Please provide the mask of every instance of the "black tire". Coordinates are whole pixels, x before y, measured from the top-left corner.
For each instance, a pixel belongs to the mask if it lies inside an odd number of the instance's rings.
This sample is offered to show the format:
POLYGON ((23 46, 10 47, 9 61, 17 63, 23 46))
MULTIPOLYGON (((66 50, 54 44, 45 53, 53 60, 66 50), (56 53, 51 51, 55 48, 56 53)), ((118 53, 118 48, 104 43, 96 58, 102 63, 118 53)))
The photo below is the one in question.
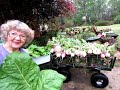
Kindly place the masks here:
POLYGON ((66 70, 62 70, 58 71, 58 72, 66 77, 66 80, 63 82, 65 83, 69 82, 71 79, 71 75, 70 71, 66 70))
POLYGON ((91 83, 94 87, 99 88, 105 88, 109 83, 108 77, 104 74, 100 73, 94 73, 91 77, 91 83))

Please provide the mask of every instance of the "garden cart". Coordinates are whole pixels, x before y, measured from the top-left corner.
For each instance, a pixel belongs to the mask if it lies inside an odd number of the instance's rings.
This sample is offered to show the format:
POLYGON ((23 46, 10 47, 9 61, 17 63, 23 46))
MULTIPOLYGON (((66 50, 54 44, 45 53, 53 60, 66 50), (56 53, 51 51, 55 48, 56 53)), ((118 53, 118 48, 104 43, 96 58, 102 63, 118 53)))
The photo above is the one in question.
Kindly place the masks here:
MULTIPOLYGON (((101 48, 102 48, 103 52, 102 53, 98 52, 101 50, 97 49, 96 50, 96 51, 93 50, 93 53, 90 53, 88 49, 87 53, 83 52, 85 51, 80 51, 79 55, 71 55, 74 53, 68 54, 64 57, 56 55, 60 53, 55 54, 57 53, 55 52, 51 53, 51 66, 54 68, 60 73, 66 76, 67 78, 65 82, 66 82, 70 81, 71 77, 71 73, 69 72, 69 68, 82 68, 87 69, 93 72, 94 72, 91 76, 91 84, 96 87, 98 88, 102 88, 106 87, 109 83, 108 77, 100 71, 102 70, 111 71, 114 66, 114 65, 116 58, 108 53, 107 53, 109 50, 107 45, 107 48, 104 48, 104 45, 100 44, 102 45, 95 43, 97 44, 92 43, 94 44, 87 43, 80 46, 85 50, 86 47, 90 47, 88 48, 94 47, 94 48, 91 49, 97 48, 96 47, 101 48), (107 51, 107 52, 104 52, 104 50, 107 51)), ((95 41, 101 39, 98 37, 93 37, 95 38, 90 38, 90 41, 95 41)), ((87 42, 89 42, 88 40, 87 42)))
POLYGON ((91 76, 91 84, 96 87, 98 88, 102 88, 106 87, 109 83, 108 77, 105 74, 101 73, 101 70, 111 71, 114 66, 114 65, 116 58, 112 57, 114 58, 110 57, 112 58, 101 59, 100 56, 101 55, 96 55, 90 54, 92 55, 87 55, 86 57, 82 58, 78 56, 71 57, 70 55, 66 56, 64 59, 61 57, 56 57, 54 53, 52 53, 51 56, 51 63, 52 67, 56 68, 57 71, 62 74, 66 76, 67 78, 65 82, 66 82, 70 81, 71 77, 71 74, 69 70, 70 66, 72 68, 81 68, 88 69, 93 72, 94 72, 91 76))

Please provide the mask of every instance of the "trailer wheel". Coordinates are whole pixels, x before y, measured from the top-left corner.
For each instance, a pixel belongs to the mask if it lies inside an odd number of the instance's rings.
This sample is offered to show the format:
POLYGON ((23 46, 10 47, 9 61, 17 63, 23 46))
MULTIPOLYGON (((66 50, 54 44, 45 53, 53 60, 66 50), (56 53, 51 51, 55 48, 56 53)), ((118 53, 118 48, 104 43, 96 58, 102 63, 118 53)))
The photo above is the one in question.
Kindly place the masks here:
POLYGON ((104 88, 108 85, 109 81, 107 76, 105 74, 99 73, 94 73, 91 77, 91 84, 95 87, 100 88, 104 88))
POLYGON ((70 71, 66 70, 60 70, 62 71, 58 71, 58 72, 66 77, 66 80, 63 82, 65 83, 69 82, 71 79, 71 75, 70 71))

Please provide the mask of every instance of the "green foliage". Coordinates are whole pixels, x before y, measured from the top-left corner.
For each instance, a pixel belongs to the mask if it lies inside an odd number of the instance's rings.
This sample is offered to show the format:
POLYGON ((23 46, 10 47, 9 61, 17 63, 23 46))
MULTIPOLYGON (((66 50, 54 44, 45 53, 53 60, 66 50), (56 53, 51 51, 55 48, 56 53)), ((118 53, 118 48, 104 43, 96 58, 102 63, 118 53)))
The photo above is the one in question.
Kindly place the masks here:
POLYGON ((86 40, 87 38, 96 36, 96 34, 92 32, 88 31, 86 32, 84 32, 78 35, 82 37, 81 38, 86 40))
POLYGON ((85 39, 85 41, 88 37, 92 37, 96 36, 95 32, 93 32, 92 28, 88 26, 88 27, 83 28, 77 27, 70 28, 66 28, 65 31, 67 33, 66 36, 69 37, 70 37, 81 40, 81 39, 85 39), (72 33, 71 34, 71 32, 72 32, 72 33), (73 35, 73 33, 74 33, 74 34, 73 35))
POLYGON ((83 14, 79 13, 75 16, 74 15, 73 21, 75 25, 81 25, 83 23, 82 20, 82 15, 83 14))
POLYGON ((72 20, 67 20, 66 22, 65 20, 65 25, 66 27, 70 27, 74 25, 72 20))
POLYGON ((41 75, 42 86, 43 84, 43 89, 38 89, 41 90, 61 90, 61 85, 62 87, 63 82, 65 79, 65 77, 57 72, 57 71, 52 70, 48 69, 44 70, 43 70, 39 73, 41 73, 40 77, 41 75))
POLYGON ((40 56, 49 55, 50 54, 51 46, 48 45, 44 46, 39 46, 31 44, 27 49, 30 56, 36 57, 36 58, 40 56))
POLYGON ((101 20, 98 21, 94 24, 97 26, 106 26, 111 25, 111 21, 101 20))
POLYGON ((39 46, 45 46, 47 43, 50 38, 51 40, 51 38, 56 36, 58 32, 59 31, 52 30, 51 31, 45 32, 38 38, 36 38, 32 41, 31 45, 32 44, 39 46))
POLYGON ((93 23, 97 22, 97 18, 95 17, 91 17, 89 21, 87 22, 90 24, 95 24, 93 23))
POLYGON ((120 15, 119 15, 115 17, 113 21, 115 25, 116 24, 120 24, 120 15))
POLYGON ((46 35, 44 35, 38 38, 36 38, 32 41, 31 45, 32 44, 39 46, 45 46, 47 43, 49 39, 50 38, 46 35))
POLYGON ((0 90, 60 90, 61 87, 63 82, 65 79, 65 77, 57 72, 57 71, 52 70, 48 69, 50 70, 44 70, 40 71, 39 66, 37 66, 37 65, 28 54, 18 52, 16 53, 12 53, 8 55, 4 61, 3 65, 2 63, 2 68, 0 70, 0 90))
POLYGON ((114 19, 118 14, 119 16, 119 12, 113 12, 111 16, 112 20, 114 20, 114 19))
MULTIPOLYGON (((47 44, 54 45, 59 44, 62 48, 65 53, 66 51, 70 50, 70 52, 75 53, 76 50, 79 50, 79 52, 84 51, 87 53, 85 54, 89 54, 88 51, 91 50, 92 50, 93 55, 94 54, 98 54, 107 53, 105 52, 110 53, 111 56, 113 56, 116 50, 116 48, 114 44, 111 46, 109 46, 105 44, 93 43, 89 43, 87 42, 83 39, 74 38, 62 36, 58 36, 60 37, 53 37, 52 40, 47 44)), ((57 51, 56 49, 55 51, 57 51)))
POLYGON ((117 39, 116 44, 116 48, 120 48, 120 36, 118 36, 117 39))
POLYGON ((107 51, 111 53, 113 55, 114 55, 116 51, 116 47, 115 44, 112 45, 107 48, 107 51))

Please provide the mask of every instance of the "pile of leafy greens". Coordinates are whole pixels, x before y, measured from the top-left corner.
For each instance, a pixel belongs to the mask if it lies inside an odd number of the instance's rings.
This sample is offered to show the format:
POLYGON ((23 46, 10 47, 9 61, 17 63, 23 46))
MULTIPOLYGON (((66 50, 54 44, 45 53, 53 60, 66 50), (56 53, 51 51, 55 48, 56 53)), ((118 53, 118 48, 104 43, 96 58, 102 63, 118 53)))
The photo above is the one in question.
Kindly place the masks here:
POLYGON ((32 44, 27 48, 27 50, 30 56, 32 56, 36 58, 41 57, 39 56, 49 55, 50 54, 51 46, 49 45, 43 46, 39 46, 32 44))
POLYGON ((51 69, 41 70, 41 72, 39 66, 37 66, 37 65, 28 54, 18 52, 16 53, 12 53, 7 56, 2 65, 0 71, 0 90, 60 90, 64 80, 65 80, 65 76, 62 75, 58 73, 58 72, 51 69))

